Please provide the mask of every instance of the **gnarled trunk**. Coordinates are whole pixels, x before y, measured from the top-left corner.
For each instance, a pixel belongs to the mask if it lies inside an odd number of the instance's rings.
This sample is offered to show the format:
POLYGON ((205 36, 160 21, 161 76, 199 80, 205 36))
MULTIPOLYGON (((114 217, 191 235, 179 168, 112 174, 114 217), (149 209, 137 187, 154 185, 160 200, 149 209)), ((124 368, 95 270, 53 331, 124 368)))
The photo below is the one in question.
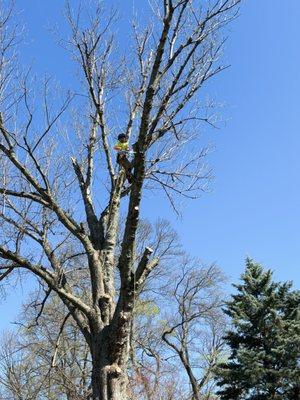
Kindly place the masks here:
POLYGON ((124 373, 120 367, 116 364, 106 365, 103 364, 104 360, 100 359, 101 360, 93 360, 92 383, 92 400, 127 400, 126 391, 126 381, 124 373))
POLYGON ((116 339, 111 326, 107 326, 103 331, 92 338, 91 346, 92 362, 93 363, 91 384, 92 386, 92 400, 127 400, 127 375, 126 366, 129 354, 129 334, 124 342, 124 336, 121 343, 116 339))

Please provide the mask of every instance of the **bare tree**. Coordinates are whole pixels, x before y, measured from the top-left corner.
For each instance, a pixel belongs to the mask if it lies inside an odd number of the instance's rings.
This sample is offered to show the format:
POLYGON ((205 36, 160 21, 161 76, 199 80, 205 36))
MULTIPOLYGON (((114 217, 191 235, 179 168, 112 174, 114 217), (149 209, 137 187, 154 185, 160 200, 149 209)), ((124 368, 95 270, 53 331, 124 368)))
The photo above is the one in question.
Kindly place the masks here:
POLYGON ((222 314, 221 307, 224 303, 223 296, 219 290, 219 285, 224 279, 219 269, 214 265, 207 268, 203 267, 199 269, 187 262, 182 269, 182 274, 178 278, 173 289, 173 293, 177 306, 177 311, 169 321, 162 335, 162 339, 170 348, 179 359, 188 377, 192 391, 192 400, 212 399, 214 382, 212 379, 213 370, 222 352, 223 338, 226 322, 222 314))
POLYGON ((91 363, 89 349, 86 343, 82 338, 75 323, 54 294, 45 306, 37 321, 34 309, 41 307, 38 302, 29 303, 20 319, 18 334, 13 333, 7 334, 3 337, 0 355, 0 399, 18 399, 29 400, 46 398, 51 399, 63 398, 69 400, 82 400, 87 399, 90 393, 90 379, 91 363))
POLYGON ((155 289, 155 296, 148 291, 146 298, 144 293, 136 308, 139 313, 133 337, 136 351, 132 353, 132 373, 136 398, 147 399, 212 399, 214 395, 213 369, 216 362, 223 353, 223 346, 222 336, 226 328, 226 322, 222 316, 221 307, 224 295, 220 290, 224 279, 222 274, 216 266, 204 267, 199 261, 190 259, 185 255, 172 261, 173 272, 169 270, 169 277, 163 287, 155 289))
POLYGON ((202 166, 202 159, 206 151, 199 147, 197 136, 192 133, 196 122, 211 122, 209 115, 203 115, 200 90, 207 81, 225 68, 219 61, 223 43, 222 30, 236 15, 240 0, 215 0, 202 3, 190 0, 164 0, 150 2, 153 13, 152 22, 143 30, 133 23, 135 50, 129 49, 125 59, 117 49, 113 32, 114 15, 107 15, 95 1, 95 8, 87 10, 82 6, 75 12, 69 3, 66 14, 71 31, 71 38, 67 44, 82 73, 83 92, 79 96, 70 92, 60 97, 57 89, 51 91, 51 80, 45 79, 41 91, 37 91, 30 73, 24 73, 17 68, 14 50, 17 38, 12 19, 12 9, 3 2, 0 17, 0 113, 1 213, 0 254, 1 282, 20 268, 32 273, 62 300, 89 346, 93 366, 91 380, 94 400, 117 400, 126 398, 127 376, 126 368, 129 355, 129 342, 135 303, 150 274, 159 264, 159 258, 155 256, 152 247, 146 246, 139 257, 136 253, 137 238, 143 187, 161 188, 175 208, 174 194, 194 198, 202 189, 207 173, 202 166), (121 129, 134 141, 133 182, 129 187, 124 186, 124 171, 116 171, 110 145, 111 135, 121 129), (80 265, 88 265, 90 285, 89 291, 86 295, 68 277, 69 270, 80 265), (120 250, 118 253, 119 216, 121 204, 129 198, 120 250), (73 113, 68 120, 66 113, 73 101, 73 113), (126 118, 120 117, 119 109, 126 110, 126 118))

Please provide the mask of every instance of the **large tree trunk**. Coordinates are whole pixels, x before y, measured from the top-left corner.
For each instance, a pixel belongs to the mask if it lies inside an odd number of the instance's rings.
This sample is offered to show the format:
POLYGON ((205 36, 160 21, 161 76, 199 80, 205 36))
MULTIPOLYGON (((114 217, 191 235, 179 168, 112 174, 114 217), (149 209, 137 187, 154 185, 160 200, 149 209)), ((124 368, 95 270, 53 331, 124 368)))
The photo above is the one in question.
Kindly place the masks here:
POLYGON ((127 400, 127 374, 126 367, 129 354, 129 335, 124 336, 120 342, 112 330, 112 326, 107 326, 101 333, 97 334, 92 337, 91 347, 92 361, 93 365, 92 372, 92 400, 127 400))
POLYGON ((124 375, 120 367, 116 365, 107 363, 106 356, 102 355, 99 359, 93 359, 92 384, 92 400, 126 400, 126 387, 124 375))

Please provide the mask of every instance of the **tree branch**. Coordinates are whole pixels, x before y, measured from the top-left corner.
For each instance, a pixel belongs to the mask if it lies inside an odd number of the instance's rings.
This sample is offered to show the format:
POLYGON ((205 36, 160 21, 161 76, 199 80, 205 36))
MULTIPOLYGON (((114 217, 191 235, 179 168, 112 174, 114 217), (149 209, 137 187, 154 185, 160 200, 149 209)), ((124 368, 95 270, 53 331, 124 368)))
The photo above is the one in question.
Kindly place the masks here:
POLYGON ((39 277, 52 289, 60 295, 60 297, 63 297, 84 313, 87 316, 91 317, 93 313, 91 308, 84 303, 84 302, 74 295, 59 286, 57 280, 58 277, 40 265, 36 265, 31 263, 30 261, 23 258, 17 254, 10 251, 0 246, 0 256, 4 259, 11 260, 14 264, 13 268, 24 268, 29 270, 39 277))

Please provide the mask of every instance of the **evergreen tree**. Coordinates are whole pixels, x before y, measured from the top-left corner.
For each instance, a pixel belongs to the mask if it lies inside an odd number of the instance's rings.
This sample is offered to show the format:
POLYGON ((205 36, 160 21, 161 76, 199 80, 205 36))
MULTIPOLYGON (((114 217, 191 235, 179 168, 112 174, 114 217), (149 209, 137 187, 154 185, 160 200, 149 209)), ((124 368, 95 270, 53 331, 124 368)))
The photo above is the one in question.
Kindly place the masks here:
POLYGON ((272 272, 263 270, 261 266, 255 263, 250 259, 246 259, 246 272, 242 276, 242 283, 234 286, 238 291, 226 305, 225 313, 231 318, 232 328, 226 335, 225 340, 229 348, 230 354, 227 361, 219 365, 216 371, 217 383, 220 388, 219 393, 221 400, 295 400, 300 399, 300 350, 300 320, 299 316, 300 292, 291 290, 291 283, 276 283, 272 281, 272 272))

